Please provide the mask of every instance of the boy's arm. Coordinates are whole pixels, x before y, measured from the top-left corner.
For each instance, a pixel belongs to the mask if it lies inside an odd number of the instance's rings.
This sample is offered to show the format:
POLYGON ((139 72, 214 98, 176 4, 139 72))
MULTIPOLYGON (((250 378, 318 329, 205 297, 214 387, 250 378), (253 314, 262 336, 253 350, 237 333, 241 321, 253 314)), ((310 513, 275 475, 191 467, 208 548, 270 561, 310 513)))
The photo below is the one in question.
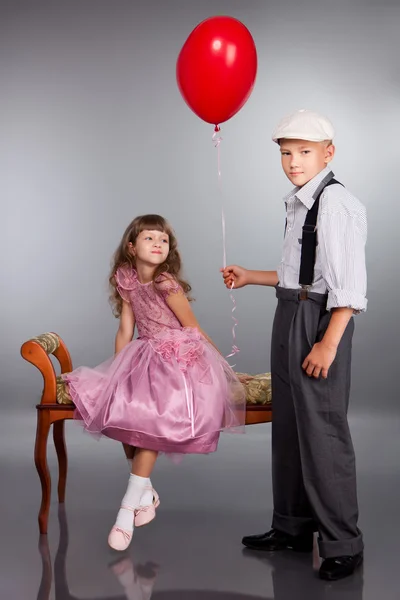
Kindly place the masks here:
POLYGON ((366 288, 367 282, 365 260, 365 246, 367 234, 366 215, 364 209, 356 215, 340 210, 340 198, 336 198, 335 211, 326 210, 321 212, 318 225, 319 231, 318 240, 322 275, 328 288, 328 296, 327 309, 331 311, 331 318, 327 329, 321 342, 315 344, 312 350, 303 363, 303 368, 309 376, 327 378, 330 366, 335 358, 338 346, 353 314, 365 311, 367 303, 366 294, 366 288))
POLYGON ((249 280, 248 285, 258 285, 275 287, 278 284, 279 280, 278 276, 277 271, 266 271, 248 270, 248 274, 249 280))
POLYGON ((223 275, 224 283, 229 290, 233 287, 237 289, 249 285, 259 285, 275 287, 279 281, 277 271, 263 271, 251 270, 235 265, 231 265, 221 270, 223 275))
POLYGON ((339 344, 349 322, 354 312, 352 308, 333 308, 328 327, 322 340, 314 345, 311 352, 304 361, 302 367, 306 372, 308 376, 312 376, 317 378, 321 375, 325 379, 327 378, 329 369, 335 358, 339 344))
POLYGON ((345 189, 336 192, 337 196, 332 195, 331 201, 325 204, 318 220, 318 243, 322 276, 328 289, 328 295, 327 310, 344 307, 353 309, 355 313, 364 312, 367 306, 366 292, 367 284, 365 253, 365 248, 367 236, 367 226, 366 213, 364 207, 358 208, 358 213, 346 209, 347 207, 339 193, 345 194, 345 189))

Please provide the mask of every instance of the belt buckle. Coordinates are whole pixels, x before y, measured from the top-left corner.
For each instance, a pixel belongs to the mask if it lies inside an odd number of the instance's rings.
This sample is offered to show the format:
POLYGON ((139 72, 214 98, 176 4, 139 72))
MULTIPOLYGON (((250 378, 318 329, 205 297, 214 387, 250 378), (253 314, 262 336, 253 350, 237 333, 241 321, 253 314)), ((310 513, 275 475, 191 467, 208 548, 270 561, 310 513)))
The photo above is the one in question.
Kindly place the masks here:
POLYGON ((308 298, 308 296, 309 286, 305 286, 303 287, 302 287, 299 293, 299 299, 302 300, 307 300, 308 298))

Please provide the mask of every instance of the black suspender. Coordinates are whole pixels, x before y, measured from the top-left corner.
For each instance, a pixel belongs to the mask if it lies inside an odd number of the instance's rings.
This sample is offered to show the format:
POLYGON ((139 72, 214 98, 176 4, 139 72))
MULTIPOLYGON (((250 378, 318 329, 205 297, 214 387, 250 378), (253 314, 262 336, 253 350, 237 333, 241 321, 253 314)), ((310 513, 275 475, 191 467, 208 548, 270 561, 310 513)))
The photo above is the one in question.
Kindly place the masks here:
POLYGON ((334 179, 333 173, 331 171, 325 178, 317 190, 314 203, 307 213, 302 233, 302 239, 301 258, 299 279, 299 283, 301 287, 300 298, 307 299, 309 289, 312 285, 314 277, 314 270, 316 250, 317 240, 317 226, 316 228, 320 198, 325 188, 330 185, 337 184, 344 185, 334 179))

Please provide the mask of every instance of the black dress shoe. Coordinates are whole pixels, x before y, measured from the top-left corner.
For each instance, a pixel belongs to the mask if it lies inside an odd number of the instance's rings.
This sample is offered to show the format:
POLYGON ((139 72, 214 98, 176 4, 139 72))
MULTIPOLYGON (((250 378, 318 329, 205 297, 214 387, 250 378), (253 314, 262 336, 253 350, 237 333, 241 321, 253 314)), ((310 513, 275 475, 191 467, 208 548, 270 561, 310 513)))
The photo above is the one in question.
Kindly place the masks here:
POLYGON ((275 529, 273 529, 268 532, 260 535, 246 536, 242 539, 242 544, 251 549, 263 551, 277 551, 289 549, 299 552, 312 552, 313 548, 313 533, 309 533, 296 536, 291 536, 275 529))
POLYGON ((353 556, 341 556, 332 558, 328 558, 323 561, 319 571, 320 578, 325 580, 332 581, 342 579, 353 574, 356 568, 360 566, 363 560, 363 554, 362 552, 353 556))

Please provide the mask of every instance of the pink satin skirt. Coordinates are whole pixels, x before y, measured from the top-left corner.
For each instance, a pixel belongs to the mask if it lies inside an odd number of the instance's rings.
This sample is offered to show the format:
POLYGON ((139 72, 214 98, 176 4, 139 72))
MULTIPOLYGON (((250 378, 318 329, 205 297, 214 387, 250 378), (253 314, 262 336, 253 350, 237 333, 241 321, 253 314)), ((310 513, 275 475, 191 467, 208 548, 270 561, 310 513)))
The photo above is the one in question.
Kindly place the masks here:
POLYGON ((186 328, 177 330, 167 330, 150 339, 140 339, 132 341, 115 357, 94 368, 82 367, 62 376, 68 384, 71 396, 76 407, 75 418, 82 420, 86 430, 96 435, 103 435, 133 446, 169 453, 208 453, 216 451, 221 430, 243 432, 245 421, 245 390, 234 372, 225 360, 196 329, 186 328))

